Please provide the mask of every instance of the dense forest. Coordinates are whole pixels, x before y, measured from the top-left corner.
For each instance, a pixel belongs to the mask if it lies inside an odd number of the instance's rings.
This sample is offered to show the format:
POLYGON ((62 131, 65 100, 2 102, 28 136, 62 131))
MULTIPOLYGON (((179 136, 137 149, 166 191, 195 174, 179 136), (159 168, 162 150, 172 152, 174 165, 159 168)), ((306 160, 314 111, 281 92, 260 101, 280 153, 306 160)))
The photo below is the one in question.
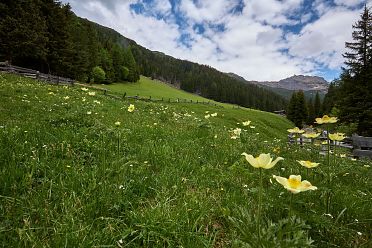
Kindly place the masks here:
POLYGON ((349 51, 344 54, 345 62, 348 68, 343 68, 343 71, 339 79, 331 83, 329 90, 324 100, 324 104, 326 112, 331 112, 338 116, 342 122, 352 127, 356 127, 354 131, 361 135, 372 136, 372 21, 371 10, 366 6, 358 21, 353 25, 352 42, 346 42, 346 47, 349 51))
POLYGON ((69 5, 64 5, 57 1, 51 0, 5 0, 0 3, 0 59, 8 61, 13 64, 39 70, 43 72, 76 79, 84 82, 97 81, 94 77, 97 66, 104 75, 103 80, 98 83, 105 82, 129 81, 134 82, 140 79, 136 63, 132 54, 130 47, 116 42, 96 25, 88 21, 75 16, 69 5))
POLYGON ((39 70, 48 73, 76 79, 85 82, 109 83, 114 82, 137 82, 140 74, 165 81, 185 90, 217 101, 238 104, 242 106, 269 111, 284 109, 287 103, 284 98, 266 89, 239 81, 222 72, 208 66, 177 59, 158 52, 151 51, 124 37, 115 31, 84 19, 77 17, 71 10, 70 5, 64 5, 54 0, 5 0, 0 3, 0 60, 8 61, 13 64, 39 70))

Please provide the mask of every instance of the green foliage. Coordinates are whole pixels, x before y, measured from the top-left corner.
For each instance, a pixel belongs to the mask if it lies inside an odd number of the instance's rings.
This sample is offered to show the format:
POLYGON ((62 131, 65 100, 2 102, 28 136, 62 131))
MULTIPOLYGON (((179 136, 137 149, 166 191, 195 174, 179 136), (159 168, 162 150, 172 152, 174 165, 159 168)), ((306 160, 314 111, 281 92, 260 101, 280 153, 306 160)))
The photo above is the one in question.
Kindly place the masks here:
POLYGON ((349 50, 343 55, 346 59, 345 63, 349 67, 344 70, 339 80, 332 84, 328 93, 325 99, 325 111, 330 112, 334 106, 338 108, 340 120, 346 125, 351 124, 357 124, 357 131, 359 135, 372 136, 372 55, 370 47, 372 46, 372 19, 369 8, 365 8, 358 21, 353 25, 352 42, 346 42, 346 47, 349 50))
POLYGON ((287 111, 287 118, 293 122, 296 126, 301 127, 305 123, 309 121, 309 119, 308 110, 303 91, 299 91, 293 93, 288 106, 287 111))
POLYGON ((187 104, 113 99, 98 92, 93 97, 79 87, 68 87, 48 85, 26 78, 0 73, 0 159, 2 166, 0 172, 0 243, 10 247, 97 247, 101 246, 152 247, 228 247, 257 246, 255 218, 257 212, 258 172, 241 157, 242 151, 256 155, 275 152, 286 159, 271 169, 263 171, 262 244, 268 247, 308 247, 311 238, 315 247, 343 247, 350 244, 360 247, 370 247, 372 224, 368 217, 372 215, 370 204, 372 167, 371 161, 353 161, 347 158, 335 157, 336 165, 329 168, 325 166, 327 159, 319 154, 319 147, 307 144, 303 148, 287 144, 287 130, 293 125, 288 120, 274 114, 253 110, 224 108, 198 104, 187 104), (317 191, 299 193, 293 197, 292 212, 298 218, 288 218, 289 193, 281 185, 269 181, 273 174, 282 176, 299 175, 318 187, 317 191), (325 178, 329 170, 333 172, 332 189, 332 207, 328 216, 324 214, 327 188, 325 178), (298 164, 299 159, 320 162, 320 166, 306 173, 298 164), (230 131, 237 127, 242 128, 241 139, 232 140, 230 131), (241 123, 250 119, 254 128, 244 127, 241 123), (204 118, 206 111, 219 114, 215 117, 204 118), (135 105, 135 110, 132 114, 126 110, 130 103, 135 105))
POLYGON ((232 247, 252 248, 259 247, 297 248, 298 247, 315 247, 311 244, 313 243, 307 232, 312 228, 302 220, 294 216, 292 217, 280 220, 276 223, 269 221, 261 228, 261 237, 258 237, 257 232, 252 232, 255 228, 255 220, 249 211, 238 209, 236 217, 228 217, 231 224, 237 232, 235 233, 236 237, 234 237, 232 247))
POLYGON ((104 82, 105 78, 106 80, 105 72, 101 67, 97 66, 92 69, 92 78, 95 83, 100 83, 104 82))

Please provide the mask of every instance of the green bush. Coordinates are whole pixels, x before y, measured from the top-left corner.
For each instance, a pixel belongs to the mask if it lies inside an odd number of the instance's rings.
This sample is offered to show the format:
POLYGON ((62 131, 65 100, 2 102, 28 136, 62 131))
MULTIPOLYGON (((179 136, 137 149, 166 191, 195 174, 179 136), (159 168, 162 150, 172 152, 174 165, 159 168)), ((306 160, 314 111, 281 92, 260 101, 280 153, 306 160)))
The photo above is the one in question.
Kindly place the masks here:
POLYGON ((101 83, 105 80, 106 76, 105 72, 101 67, 97 66, 92 69, 92 78, 95 83, 101 83))

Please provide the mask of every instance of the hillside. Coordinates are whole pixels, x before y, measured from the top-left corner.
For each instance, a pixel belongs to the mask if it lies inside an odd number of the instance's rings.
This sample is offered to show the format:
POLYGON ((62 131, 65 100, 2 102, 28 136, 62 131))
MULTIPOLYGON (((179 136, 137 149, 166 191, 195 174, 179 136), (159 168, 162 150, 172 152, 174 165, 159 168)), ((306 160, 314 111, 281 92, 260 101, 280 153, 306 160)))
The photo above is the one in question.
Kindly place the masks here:
POLYGON ((252 84, 247 84, 233 78, 207 65, 202 65, 185 60, 177 59, 158 51, 152 51, 139 45, 134 41, 123 36, 114 30, 92 22, 88 20, 79 18, 80 22, 85 23, 87 25, 95 27, 99 39, 104 40, 109 40, 113 43, 121 44, 125 48, 129 45, 137 63, 139 72, 143 75, 148 77, 169 83, 182 90, 202 96, 219 102, 237 104, 246 107, 269 111, 283 109, 287 106, 287 101, 277 94, 252 84))
POLYGON ((185 91, 220 102, 236 104, 246 107, 269 111, 283 109, 287 104, 286 100, 272 92, 254 85, 242 83, 207 65, 202 65, 174 58, 161 52, 151 51, 111 29, 78 17, 71 10, 70 6, 63 4, 59 1, 47 1, 31 0, 27 1, 15 0, 0 4, 0 62, 6 61, 19 66, 34 69, 41 72, 75 79, 85 83, 93 82, 100 83, 135 82, 139 80, 140 74, 155 79, 169 83, 185 91))
POLYGON ((267 247, 309 247, 313 239, 315 247, 327 247, 331 245, 358 244, 368 246, 372 228, 370 220, 371 176, 371 161, 353 161, 347 158, 334 157, 338 166, 327 167, 325 158, 319 155, 317 146, 287 145, 287 131, 292 125, 288 120, 274 114, 243 109, 231 109, 196 104, 162 103, 128 100, 116 100, 84 88, 46 85, 29 79, 0 73, 0 159, 1 163, 0 178, 0 242, 8 247, 204 247, 238 247, 263 245, 267 247), (256 237, 256 226, 259 173, 241 155, 244 151, 251 154, 269 153, 285 158, 270 170, 263 170, 262 237, 256 237), (294 195, 292 203, 290 195, 282 186, 270 179, 274 175, 301 174, 319 189, 294 195), (317 161, 322 164, 311 172, 298 165, 299 159, 317 161), (327 188, 333 190, 331 212, 325 215, 327 188), (325 179, 331 169, 334 175, 332 184, 327 186, 325 179), (232 140, 236 128, 242 128, 240 136, 232 140), (288 206, 293 214, 298 217, 288 217, 288 206), (135 108, 133 112, 127 110, 131 103, 135 108), (242 126, 243 121, 252 121, 248 126, 242 126))

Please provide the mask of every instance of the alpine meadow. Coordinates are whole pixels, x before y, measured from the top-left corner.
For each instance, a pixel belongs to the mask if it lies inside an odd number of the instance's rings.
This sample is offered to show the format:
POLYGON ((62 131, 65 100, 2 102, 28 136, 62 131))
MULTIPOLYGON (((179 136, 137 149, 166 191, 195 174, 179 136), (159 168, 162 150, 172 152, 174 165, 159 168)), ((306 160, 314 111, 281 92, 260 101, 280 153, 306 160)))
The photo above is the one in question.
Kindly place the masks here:
MULTIPOLYGON (((372 247, 372 105, 372 19, 369 1, 288 1, 266 0, 261 3, 249 0, 216 1, 162 0, 104 1, 4 0, 0 5, 0 247, 142 247, 225 248, 372 247), (318 53, 311 47, 301 47, 304 58, 295 53, 296 47, 305 43, 304 37, 325 18, 340 12, 352 16, 350 40, 345 40, 345 50, 318 53), (225 45, 242 36, 247 43, 256 32, 250 25, 262 29, 254 40, 260 47, 249 47, 250 55, 245 57, 245 47, 225 45), (338 51, 343 61, 331 83, 322 78, 337 70, 326 64, 338 51), (306 54, 308 50, 328 58, 312 63, 306 54), (270 65, 268 61, 278 62, 277 69, 270 65), (248 73, 239 77, 240 67, 248 73), (124 29, 119 29, 122 21, 127 19, 124 29), (215 45, 216 49, 210 54, 205 54, 215 45), (204 54, 210 64, 203 62, 204 54), (264 55, 260 54, 261 49, 267 49, 264 55), (277 30, 282 32, 277 40, 277 30), (309 75, 293 75, 298 72, 309 75)), ((330 18, 325 27, 345 20, 330 18)), ((316 47, 327 42, 310 42, 316 47)))

